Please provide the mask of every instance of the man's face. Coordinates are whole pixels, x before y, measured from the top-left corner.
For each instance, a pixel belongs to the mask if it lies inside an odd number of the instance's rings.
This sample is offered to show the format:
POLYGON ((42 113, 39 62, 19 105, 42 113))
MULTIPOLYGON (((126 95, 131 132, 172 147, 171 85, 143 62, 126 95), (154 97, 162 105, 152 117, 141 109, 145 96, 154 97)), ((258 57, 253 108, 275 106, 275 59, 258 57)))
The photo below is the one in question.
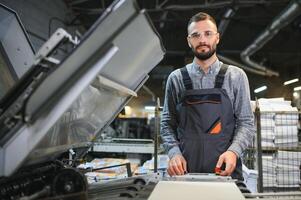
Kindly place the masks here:
POLYGON ((210 58, 211 56, 215 54, 217 45, 219 42, 219 33, 217 32, 217 28, 214 23, 209 20, 202 20, 204 21, 195 22, 191 23, 189 27, 188 28, 188 34, 187 41, 193 52, 196 57, 201 60, 206 60, 210 58))

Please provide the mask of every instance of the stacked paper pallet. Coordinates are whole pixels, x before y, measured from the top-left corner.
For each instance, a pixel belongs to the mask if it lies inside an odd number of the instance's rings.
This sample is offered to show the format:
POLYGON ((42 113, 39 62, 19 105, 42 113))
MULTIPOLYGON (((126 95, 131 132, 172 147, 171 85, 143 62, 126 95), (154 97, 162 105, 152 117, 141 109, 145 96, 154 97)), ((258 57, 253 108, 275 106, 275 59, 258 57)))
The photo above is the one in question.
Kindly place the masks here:
POLYGON ((277 98, 275 99, 259 99, 260 117, 261 145, 264 153, 262 157, 263 183, 263 187, 279 187, 284 188, 299 187, 300 181, 301 152, 296 152, 296 147, 298 147, 298 122, 299 116, 297 108, 292 107, 290 101, 286 101, 282 98, 277 98), (281 151, 277 149, 285 149, 289 151, 281 151))
POLYGON ((274 122, 275 113, 265 113, 261 114, 261 141, 262 147, 275 147, 275 120, 274 122))
POLYGON ((262 156, 262 162, 263 180, 263 187, 276 187, 277 182, 276 179, 277 178, 276 171, 276 161, 274 157, 274 154, 266 154, 262 156))
POLYGON ((276 169, 277 179, 276 177, 277 187, 299 187, 300 181, 300 172, 301 156, 301 152, 282 151, 278 151, 276 155, 276 159, 275 159, 277 164, 276 169))
POLYGON ((276 98, 274 99, 259 99, 259 105, 261 113, 260 117, 261 127, 261 131, 262 147, 298 147, 298 127, 297 129, 298 121, 298 117, 299 117, 297 108, 291 106, 291 101, 286 101, 282 98, 276 98))
POLYGON ((275 145, 278 147, 297 147, 298 145, 298 126, 297 128, 298 122, 298 112, 292 113, 277 113, 275 117, 275 145))

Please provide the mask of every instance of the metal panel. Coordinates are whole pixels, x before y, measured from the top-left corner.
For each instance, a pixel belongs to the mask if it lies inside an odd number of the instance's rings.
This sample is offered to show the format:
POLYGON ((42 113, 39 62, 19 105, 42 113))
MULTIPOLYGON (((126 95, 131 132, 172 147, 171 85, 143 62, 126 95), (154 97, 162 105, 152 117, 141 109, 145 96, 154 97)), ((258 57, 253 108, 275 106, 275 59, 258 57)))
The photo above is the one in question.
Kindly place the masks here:
POLYGON ((132 96, 128 93, 121 92, 115 88, 109 87, 99 84, 93 84, 99 75, 115 83, 119 86, 135 93, 144 83, 148 77, 147 73, 163 58, 164 49, 156 32, 145 14, 140 12, 134 1, 122 1, 115 1, 115 2, 84 37, 78 47, 62 62, 58 68, 47 77, 24 104, 25 116, 25 123, 16 131, 11 130, 11 137, 0 149, 0 176, 8 176, 23 164, 30 164, 51 159, 56 155, 80 144, 86 145, 97 138, 99 133, 113 120, 132 96), (139 45, 132 47, 139 37, 142 32, 144 38, 139 40, 139 45))
POLYGON ((0 41, 7 56, 8 60, 10 67, 12 67, 11 72, 16 79, 19 79, 31 66, 33 62, 34 58, 34 52, 25 30, 22 25, 16 13, 12 10, 0 4, 0 41))
POLYGON ((154 152, 154 144, 139 144, 135 143, 131 144, 121 143, 110 143, 102 142, 98 142, 93 144, 93 152, 109 152, 124 153, 128 153, 153 154, 154 152))
POLYGON ((204 199, 217 200, 244 200, 245 198, 234 183, 226 182, 190 182, 178 181, 180 182, 174 181, 160 181, 155 188, 148 199, 151 200, 157 200, 166 199, 181 200, 185 199, 186 200, 204 199))

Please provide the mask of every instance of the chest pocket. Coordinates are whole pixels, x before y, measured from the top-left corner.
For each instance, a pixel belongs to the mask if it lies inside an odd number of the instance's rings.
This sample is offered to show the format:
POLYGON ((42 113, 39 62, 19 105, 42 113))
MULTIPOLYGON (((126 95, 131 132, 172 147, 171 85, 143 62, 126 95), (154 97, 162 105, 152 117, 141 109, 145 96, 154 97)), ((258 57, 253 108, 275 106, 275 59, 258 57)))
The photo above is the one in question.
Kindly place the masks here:
POLYGON ((182 104, 186 114, 188 114, 186 122, 186 127, 191 129, 192 127, 198 128, 198 132, 201 130, 202 133, 209 134, 213 134, 213 135, 221 133, 222 129, 222 122, 221 118, 222 114, 221 103, 221 94, 194 94, 192 95, 186 95, 183 100, 182 104))

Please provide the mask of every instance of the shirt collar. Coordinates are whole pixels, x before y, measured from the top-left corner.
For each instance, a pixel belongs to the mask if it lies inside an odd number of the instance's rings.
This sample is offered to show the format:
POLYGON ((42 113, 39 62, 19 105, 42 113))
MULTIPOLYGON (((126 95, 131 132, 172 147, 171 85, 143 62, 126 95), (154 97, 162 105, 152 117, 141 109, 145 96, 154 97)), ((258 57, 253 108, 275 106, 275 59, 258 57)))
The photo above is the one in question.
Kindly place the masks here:
MULTIPOLYGON (((214 75, 218 73, 220 69, 220 62, 217 58, 216 61, 209 66, 208 74, 212 74, 214 75)), ((205 73, 200 66, 200 64, 199 66, 196 62, 196 60, 195 57, 192 64, 194 69, 198 72, 200 72, 204 74, 205 73)))

